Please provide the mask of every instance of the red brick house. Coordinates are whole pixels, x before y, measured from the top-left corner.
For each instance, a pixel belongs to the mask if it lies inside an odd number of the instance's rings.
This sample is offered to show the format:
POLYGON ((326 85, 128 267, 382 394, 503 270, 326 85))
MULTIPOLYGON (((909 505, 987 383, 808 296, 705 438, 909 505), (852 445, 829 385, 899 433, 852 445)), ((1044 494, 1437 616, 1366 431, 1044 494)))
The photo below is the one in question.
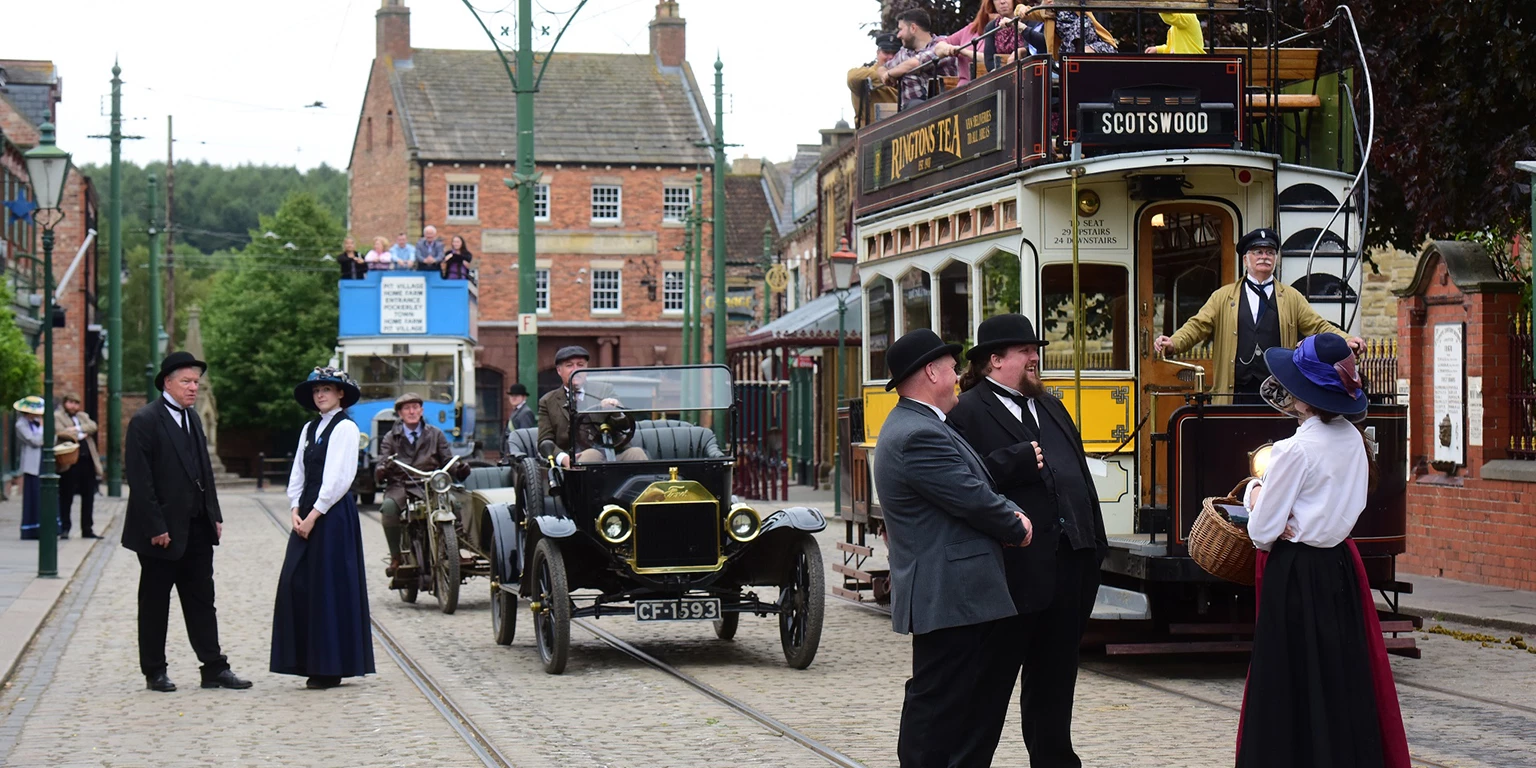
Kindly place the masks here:
MULTIPOLYGON (((714 133, 706 101, 685 58, 685 23, 674 0, 661 0, 651 26, 649 54, 554 53, 535 101, 535 162, 542 177, 535 200, 541 390, 553 385, 552 357, 557 347, 581 343, 594 353, 593 364, 645 365, 681 362, 683 217, 694 200, 695 173, 704 172, 703 207, 709 216, 711 153, 695 144, 714 133)), ((415 242, 426 224, 435 226, 444 241, 459 234, 474 254, 479 283, 479 389, 488 395, 516 378, 518 294, 517 194, 503 182, 512 176, 516 154, 515 97, 503 64, 495 52, 412 48, 408 10, 401 0, 383 0, 377 19, 377 48, 351 155, 349 229, 363 249, 378 235, 392 240, 402 230, 415 242)))

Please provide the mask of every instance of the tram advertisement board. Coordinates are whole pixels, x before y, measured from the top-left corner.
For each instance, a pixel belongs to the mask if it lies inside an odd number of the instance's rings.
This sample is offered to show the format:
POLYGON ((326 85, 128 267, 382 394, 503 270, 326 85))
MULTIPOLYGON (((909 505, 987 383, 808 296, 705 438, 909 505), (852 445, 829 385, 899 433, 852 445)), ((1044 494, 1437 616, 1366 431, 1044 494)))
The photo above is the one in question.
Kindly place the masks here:
POLYGON ((1089 147, 1102 146, 1154 148, 1226 148, 1242 143, 1244 128, 1237 105, 1242 101, 1242 59, 1229 56, 1132 56, 1094 55, 1064 59, 1063 98, 1068 140, 1089 147))
MULTIPOLYGON (((858 209, 860 213, 945 190, 1018 166, 1021 128, 1018 123, 1021 71, 1028 75, 1035 71, 1026 62, 1023 67, 1010 67, 994 72, 962 89, 951 92, 865 129, 858 138, 859 188, 858 209)), ((1025 120, 1024 130, 1032 134, 1022 142, 1032 149, 1044 141, 1031 133, 1043 124, 1041 120, 1025 120)), ((1041 89, 1031 88, 1026 93, 1038 93, 1041 89)))

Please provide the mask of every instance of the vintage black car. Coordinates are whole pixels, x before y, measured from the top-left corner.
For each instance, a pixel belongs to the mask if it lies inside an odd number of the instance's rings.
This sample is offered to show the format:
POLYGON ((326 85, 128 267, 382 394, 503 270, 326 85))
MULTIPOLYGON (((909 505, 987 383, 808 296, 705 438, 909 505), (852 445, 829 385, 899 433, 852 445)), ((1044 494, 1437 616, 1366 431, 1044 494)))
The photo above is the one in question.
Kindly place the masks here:
POLYGON ((590 446, 609 459, 560 467, 522 430, 509 435, 507 447, 513 458, 516 503, 493 505, 472 515, 489 523, 495 557, 492 610, 497 643, 510 644, 515 633, 519 598, 528 599, 541 660, 547 673, 560 674, 567 664, 572 619, 631 616, 640 621, 711 621, 718 638, 733 638, 741 613, 778 617, 782 647, 788 665, 801 670, 811 664, 818 649, 824 610, 823 565, 815 533, 826 527, 819 509, 795 506, 765 514, 731 497, 733 460, 712 428, 729 434, 734 415, 730 372, 725 366, 674 366, 668 367, 586 370, 572 379, 585 396, 569 408, 576 453, 590 446), (647 461, 617 461, 615 455, 627 445, 644 449, 647 461))

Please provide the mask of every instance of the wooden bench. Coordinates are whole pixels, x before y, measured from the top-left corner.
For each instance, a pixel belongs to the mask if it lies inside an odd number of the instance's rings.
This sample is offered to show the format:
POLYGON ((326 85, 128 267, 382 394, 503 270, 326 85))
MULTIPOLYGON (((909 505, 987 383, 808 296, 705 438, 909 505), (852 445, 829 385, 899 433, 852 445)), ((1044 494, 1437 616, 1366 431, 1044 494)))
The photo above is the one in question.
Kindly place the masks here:
MULTIPOLYGON (((1251 87, 1265 90, 1292 82, 1316 79, 1321 48, 1279 48, 1272 67, 1269 48, 1250 49, 1221 47, 1214 50, 1215 54, 1247 57, 1251 87)), ((1273 110, 1281 112, 1292 112, 1321 107, 1321 98, 1314 94, 1279 94, 1274 99, 1273 110)), ((1247 107, 1258 114, 1271 110, 1270 96, 1266 93, 1250 93, 1247 97, 1247 107)))

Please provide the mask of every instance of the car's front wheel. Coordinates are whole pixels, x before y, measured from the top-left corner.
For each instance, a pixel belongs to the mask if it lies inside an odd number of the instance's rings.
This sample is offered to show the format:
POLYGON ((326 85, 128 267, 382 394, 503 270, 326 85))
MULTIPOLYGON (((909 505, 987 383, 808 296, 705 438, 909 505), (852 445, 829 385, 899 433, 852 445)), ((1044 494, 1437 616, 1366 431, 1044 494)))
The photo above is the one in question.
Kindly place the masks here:
POLYGON ((722 618, 714 620, 713 627, 717 638, 721 640, 733 640, 737 632, 739 624, 740 614, 736 612, 723 613, 722 618))
POLYGON ((795 669, 805 669, 812 663, 818 650, 824 615, 825 600, 823 567, 820 548, 814 537, 807 533, 799 533, 796 540, 790 547, 784 582, 781 587, 779 603, 779 622, 781 643, 788 666, 795 669))
POLYGON ((536 643, 544 669, 549 674, 562 674, 568 661, 571 608, 567 575, 563 555, 556 540, 541 538, 535 549, 532 566, 535 582, 533 601, 530 607, 533 613, 536 643))

